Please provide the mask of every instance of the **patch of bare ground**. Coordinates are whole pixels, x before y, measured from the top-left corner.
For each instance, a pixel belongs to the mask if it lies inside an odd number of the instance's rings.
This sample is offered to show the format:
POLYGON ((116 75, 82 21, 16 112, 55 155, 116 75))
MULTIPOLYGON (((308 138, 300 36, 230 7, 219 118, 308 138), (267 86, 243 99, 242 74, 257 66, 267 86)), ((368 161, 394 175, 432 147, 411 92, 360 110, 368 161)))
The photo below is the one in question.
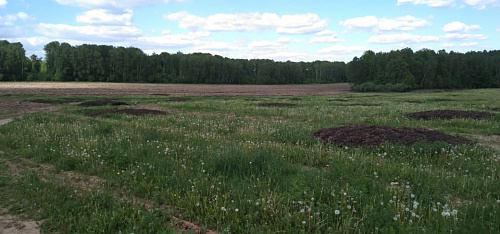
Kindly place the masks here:
POLYGON ((491 108, 492 111, 499 112, 500 110, 500 108, 491 108))
POLYGON ((447 119, 469 118, 474 119, 482 119, 489 118, 494 116, 494 114, 486 112, 472 111, 445 110, 430 110, 432 111, 427 111, 411 113, 408 116, 413 119, 418 120, 447 119))
MULTIPOLYGON (((15 177, 19 177, 25 172, 29 170, 35 171, 40 176, 40 180, 46 182, 50 181, 88 191, 95 189, 106 189, 104 185, 106 181, 100 177, 87 175, 73 171, 61 171, 57 174, 53 165, 47 164, 38 164, 28 159, 22 158, 17 162, 8 161, 8 160, 0 158, 0 160, 5 162, 8 165, 10 174, 15 177)), ((214 234, 218 232, 202 228, 193 222, 181 218, 181 214, 172 215, 169 220, 176 230, 183 233, 205 233, 214 234)), ((115 191, 111 191, 116 198, 129 201, 138 206, 144 207, 149 211, 153 211, 154 202, 149 200, 138 198, 125 194, 121 194, 115 191)), ((26 227, 17 232, 13 229, 5 229, 9 232, 0 232, 0 234, 15 233, 40 233, 38 225, 35 221, 19 221, 26 227), (39 232, 26 232, 32 229, 34 223, 35 225, 33 229, 39 232)), ((0 214, 0 231, 2 231, 2 221, 15 216, 0 214)), ((170 211, 174 210, 168 206, 161 206, 155 209, 160 209, 170 211)))
POLYGON ((9 119, 12 117, 16 117, 21 116, 25 114, 34 113, 44 111, 55 112, 59 110, 59 107, 56 107, 49 104, 43 103, 26 102, 22 100, 18 99, 0 99, 0 105, 1 109, 0 110, 3 113, 0 113, 3 117, 0 117, 2 119, 9 119))
POLYGON ((159 110, 145 109, 118 109, 114 110, 110 110, 94 112, 88 113, 87 116, 91 117, 95 117, 107 114, 124 114, 136 116, 153 115, 165 115, 168 113, 167 112, 159 110))
POLYGON ((23 219, 16 215, 8 214, 8 209, 0 207, 0 234, 36 234, 40 233, 40 230, 38 222, 33 220, 29 220, 23 219))
POLYGON ((354 126, 344 126, 320 129, 313 134, 325 143, 329 143, 340 146, 364 147, 365 146, 379 146, 387 142, 391 143, 407 145, 411 145, 415 143, 424 141, 429 143, 440 142, 445 142, 452 145, 465 144, 471 144, 473 142, 463 137, 449 135, 439 131, 420 128, 399 127, 383 126, 377 126, 358 125, 354 126))
POLYGON ((56 95, 97 95, 102 96, 125 95, 156 95, 160 94, 181 95, 208 95, 213 96, 217 95, 228 96, 257 95, 293 95, 338 94, 349 93, 350 85, 346 83, 336 84, 287 85, 218 85, 196 84, 160 84, 116 83, 84 82, 0 82, 0 93, 6 95, 29 94, 56 95))
POLYGON ((105 106, 109 105, 114 106, 128 106, 129 104, 124 102, 120 102, 113 100, 106 99, 104 100, 89 101, 81 103, 80 102, 79 106, 87 107, 100 106, 105 106))
POLYGON ((418 104, 422 104, 425 102, 421 101, 407 101, 407 103, 418 104))
POLYGON ((262 103, 257 106, 266 107, 288 107, 297 106, 297 104, 289 103, 262 103))
POLYGON ((480 144, 485 146, 490 147, 496 150, 500 151, 500 135, 479 135, 477 136, 473 136, 477 139, 480 144))

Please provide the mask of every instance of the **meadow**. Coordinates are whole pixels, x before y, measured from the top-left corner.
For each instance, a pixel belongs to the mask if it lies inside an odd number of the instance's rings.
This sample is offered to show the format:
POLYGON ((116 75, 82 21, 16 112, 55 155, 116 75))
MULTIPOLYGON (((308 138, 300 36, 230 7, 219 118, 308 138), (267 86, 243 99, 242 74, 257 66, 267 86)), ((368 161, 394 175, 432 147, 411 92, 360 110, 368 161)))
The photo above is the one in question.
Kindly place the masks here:
MULTIPOLYGON (((59 107, 59 111, 25 114, 0 128, 0 206, 26 219, 39 220, 41 231, 69 233, 169 233, 181 231, 235 233, 445 233, 500 233, 500 108, 499 88, 429 93, 350 93, 334 95, 266 96, 181 96, 189 99, 182 102, 168 102, 173 97, 152 95, 96 96, 71 96, 84 100, 112 99, 164 111, 166 115, 137 116, 113 114, 89 117, 89 113, 113 109, 137 108, 132 105, 84 107, 65 102, 66 96, 24 95, 2 95, 0 99, 45 100, 59 107), (342 147, 323 143, 312 136, 316 130, 329 127, 360 124, 371 125, 421 127, 472 139, 475 144, 454 146, 439 142, 431 144, 420 142, 410 146, 387 143, 373 147, 342 147), (407 116, 413 112, 439 109, 485 111, 496 115, 488 119, 414 120, 407 116), (297 106, 258 106, 263 103, 293 103, 297 106)), ((0 117, 9 113, 0 111, 0 117)))

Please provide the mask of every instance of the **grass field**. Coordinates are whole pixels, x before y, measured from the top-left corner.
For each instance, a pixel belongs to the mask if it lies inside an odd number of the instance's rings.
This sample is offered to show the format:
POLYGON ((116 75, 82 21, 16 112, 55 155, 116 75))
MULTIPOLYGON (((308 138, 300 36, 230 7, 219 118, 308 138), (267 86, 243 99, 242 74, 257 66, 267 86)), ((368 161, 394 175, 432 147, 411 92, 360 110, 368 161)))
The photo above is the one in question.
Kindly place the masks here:
MULTIPOLYGON (((120 96, 106 97, 148 108, 167 111, 167 115, 136 116, 109 114, 97 117, 87 117, 92 112, 120 108, 135 108, 131 106, 80 107, 74 103, 64 103, 65 96, 17 95, 0 96, 0 99, 45 100, 57 106, 58 112, 42 112, 26 114, 0 127, 0 205, 9 213, 30 220, 40 220, 42 231, 69 233, 169 233, 179 231, 236 233, 325 233, 348 232, 373 233, 496 233, 500 232, 500 112, 500 89, 489 89, 431 93, 308 95, 291 97, 283 96, 190 96, 187 102, 170 102, 168 96, 120 96), (320 128, 359 124, 372 125, 421 127, 461 136, 474 140, 476 144, 452 146, 440 143, 405 146, 387 143, 376 147, 340 147, 322 143, 311 135, 320 128), (494 117, 482 120, 464 119, 417 121, 407 117, 408 113, 437 109, 470 110, 494 113, 494 117), (298 105, 287 107, 260 107, 260 103, 292 103, 298 105)), ((103 99, 98 96, 71 96, 85 100, 103 99)), ((0 111, 0 117, 11 115, 9 111, 0 111)))

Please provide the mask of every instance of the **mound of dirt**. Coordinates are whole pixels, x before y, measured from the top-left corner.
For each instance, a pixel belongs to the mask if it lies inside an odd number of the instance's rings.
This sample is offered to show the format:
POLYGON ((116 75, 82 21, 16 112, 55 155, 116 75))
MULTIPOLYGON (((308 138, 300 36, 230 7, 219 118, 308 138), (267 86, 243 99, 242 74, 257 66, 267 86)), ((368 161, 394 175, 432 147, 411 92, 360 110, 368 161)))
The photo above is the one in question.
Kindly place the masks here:
POLYGON ((259 104, 259 106, 266 107, 286 107, 297 106, 297 104, 287 103, 263 103, 259 104))
POLYGON ((164 111, 145 109, 119 109, 117 110, 108 110, 104 111, 94 112, 87 114, 87 116, 94 117, 107 114, 125 114, 137 116, 152 115, 164 115, 168 114, 164 111))
POLYGON ((59 100, 55 100, 41 99, 27 100, 30 102, 38 103, 49 104, 62 104, 76 102, 81 102, 85 99, 75 98, 66 98, 68 99, 59 100))
POLYGON ((434 110, 430 111, 416 112, 408 115, 410 118, 418 120, 423 119, 423 120, 440 119, 446 119, 465 118, 480 119, 489 118, 494 116, 494 114, 486 112, 472 111, 468 111, 448 110, 434 110))
POLYGON ((80 103, 79 106, 87 107, 98 106, 105 106, 109 105, 114 106, 121 106, 123 105, 126 106, 130 105, 124 102, 120 102, 112 100, 105 99, 105 100, 88 101, 86 102, 80 103))
POLYGON ((431 99, 428 101, 443 102, 452 102, 456 100, 448 99, 431 99))
POLYGON ((358 103, 354 104, 347 104, 342 106, 363 106, 367 107, 372 106, 382 106, 379 104, 361 104, 358 103))
POLYGON ((337 102, 347 102, 350 100, 346 99, 331 99, 327 101, 332 102, 334 101, 337 102))
POLYGON ((191 98, 188 98, 178 97, 176 98, 172 98, 166 101, 171 102, 185 102, 191 100, 191 98))
POLYGON ((374 126, 359 125, 355 126, 344 126, 321 129, 315 132, 314 136, 319 138, 325 143, 329 143, 340 146, 349 146, 353 147, 364 146, 380 146, 386 142, 407 145, 411 145, 415 143, 424 141, 429 143, 440 142, 445 142, 452 145, 465 144, 472 144, 472 141, 462 137, 449 135, 438 131, 419 128, 400 127, 380 126, 374 126))

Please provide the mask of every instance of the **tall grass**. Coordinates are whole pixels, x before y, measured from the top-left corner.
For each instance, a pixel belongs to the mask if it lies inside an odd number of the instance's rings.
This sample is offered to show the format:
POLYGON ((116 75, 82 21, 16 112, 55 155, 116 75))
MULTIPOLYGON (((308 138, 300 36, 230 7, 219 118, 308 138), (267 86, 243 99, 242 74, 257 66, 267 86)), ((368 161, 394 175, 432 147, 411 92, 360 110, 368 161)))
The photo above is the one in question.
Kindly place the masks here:
POLYGON ((57 170, 72 170, 106 179, 106 187, 101 192, 93 191, 78 195, 78 200, 63 202, 63 206, 77 210, 79 214, 60 210, 61 199, 74 194, 72 188, 40 181, 30 174, 15 186, 28 194, 27 199, 33 203, 44 204, 39 208, 46 213, 44 227, 51 231, 73 230, 86 232, 82 219, 91 230, 154 232, 160 229, 161 215, 150 213, 117 197, 116 192, 153 201, 158 205, 167 205, 186 219, 194 220, 204 227, 224 232, 246 233, 263 232, 313 233, 342 232, 500 232, 500 153, 481 144, 453 146, 440 143, 405 146, 387 144, 370 148, 355 148, 326 145, 311 136, 318 128, 358 124, 424 127, 467 136, 500 134, 500 115, 484 120, 449 120, 415 121, 405 116, 410 112, 435 109, 450 109, 487 111, 500 106, 497 90, 480 90, 425 94, 353 94, 335 96, 303 96, 296 107, 259 107, 260 102, 292 102, 278 97, 258 97, 261 101, 249 101, 247 97, 208 98, 196 97, 187 102, 172 103, 156 97, 122 97, 123 101, 139 100, 168 110, 169 115, 140 117, 111 115, 94 118, 85 117, 85 113, 112 107, 85 108, 65 103, 62 113, 41 113, 27 115, 0 128, 0 145, 8 155, 28 158, 36 162, 53 164, 57 170), (29 184, 35 184, 45 192, 41 199, 29 184), (353 104, 380 104, 380 106, 346 106, 353 104), (333 98, 346 98, 347 102, 327 101, 333 98), (453 103, 433 100, 444 98, 453 99, 453 103), (424 102, 420 104, 407 103, 416 100, 424 102))

